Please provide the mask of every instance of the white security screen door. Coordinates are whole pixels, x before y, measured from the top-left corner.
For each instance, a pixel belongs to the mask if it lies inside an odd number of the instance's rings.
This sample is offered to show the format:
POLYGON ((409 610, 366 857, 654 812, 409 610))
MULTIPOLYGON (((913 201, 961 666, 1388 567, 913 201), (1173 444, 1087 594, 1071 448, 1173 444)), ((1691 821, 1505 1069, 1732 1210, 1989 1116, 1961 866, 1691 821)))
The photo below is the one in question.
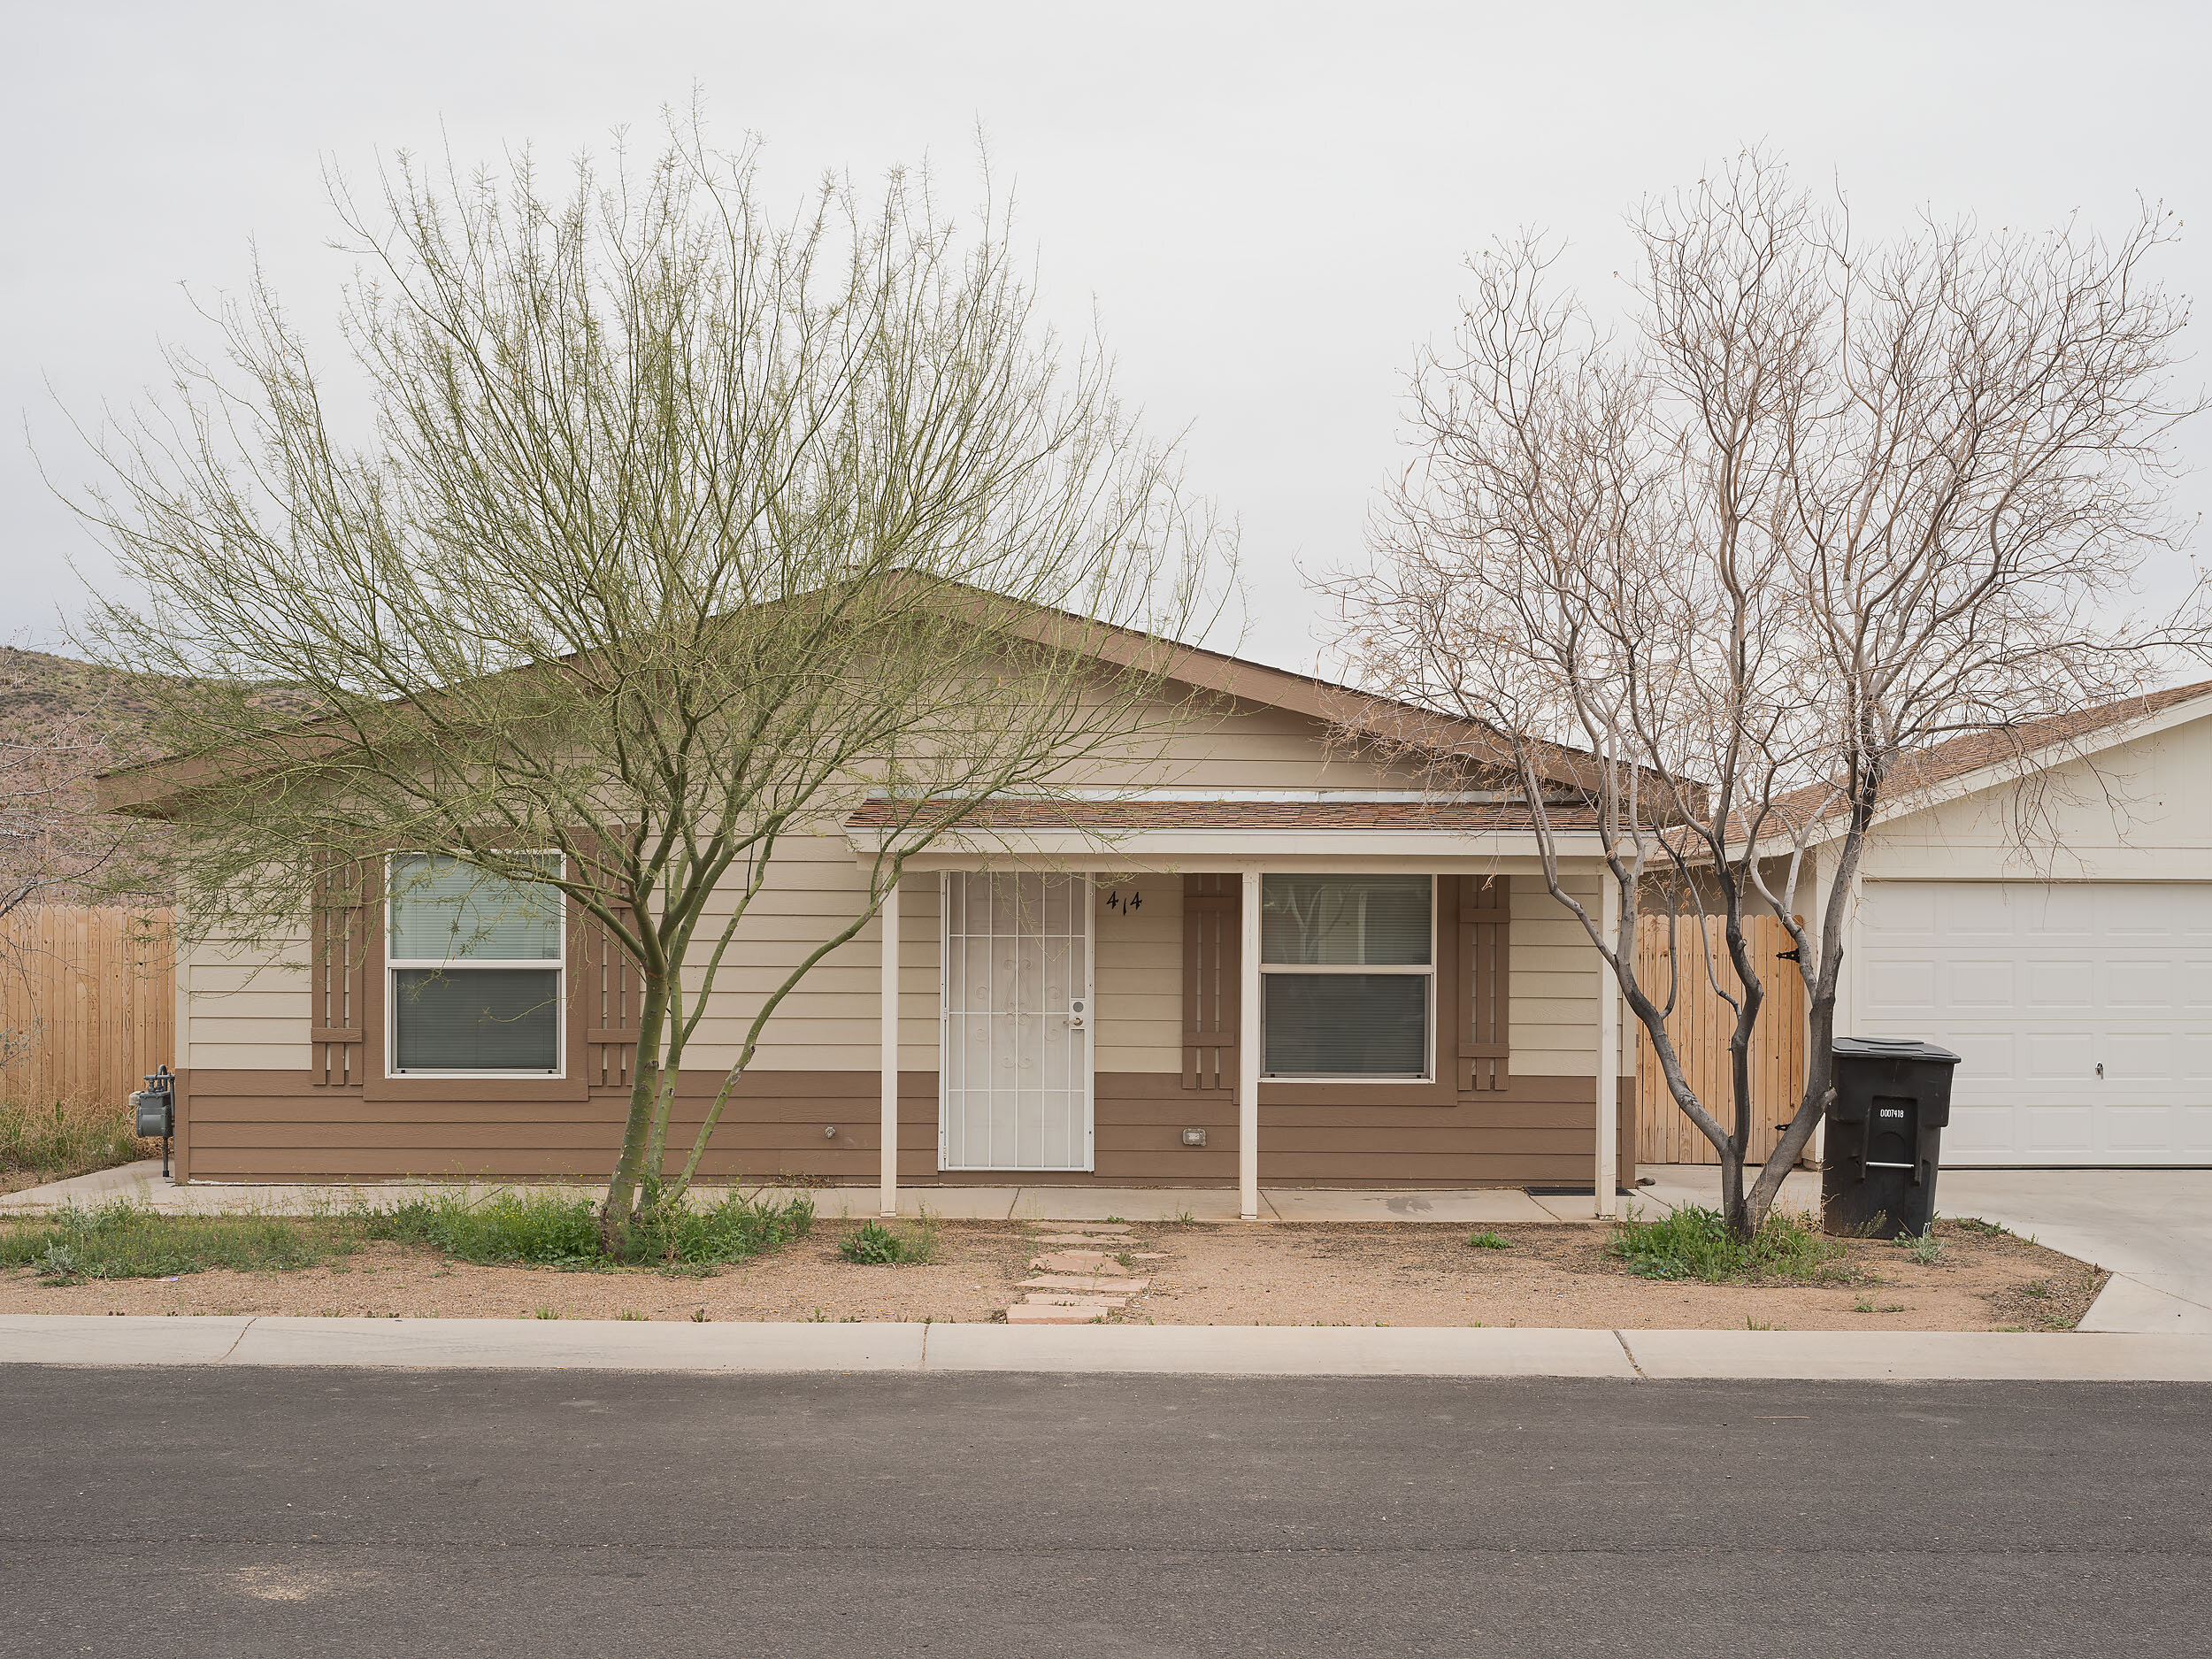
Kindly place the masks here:
POLYGON ((944 894, 940 1169, 1089 1171, 1093 1164, 1091 1008, 1091 886, 1087 877, 949 872, 944 894))

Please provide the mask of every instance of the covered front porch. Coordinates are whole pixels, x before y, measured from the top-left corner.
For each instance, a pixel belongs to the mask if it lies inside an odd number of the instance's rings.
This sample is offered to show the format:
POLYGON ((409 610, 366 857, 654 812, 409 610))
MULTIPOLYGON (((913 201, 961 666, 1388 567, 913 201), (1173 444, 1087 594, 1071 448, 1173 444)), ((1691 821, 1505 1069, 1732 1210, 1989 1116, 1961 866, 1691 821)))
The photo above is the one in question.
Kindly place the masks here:
MULTIPOLYGON (((1333 1219, 1548 1220, 1613 1216, 1635 1155, 1620 1081, 1633 1065, 1610 975, 1570 911, 1550 896, 1517 808, 1489 801, 1440 803, 1407 794, 1174 799, 1156 792, 1132 800, 1015 803, 913 860, 881 913, 879 933, 879 1214, 943 1213, 955 1194, 1011 1193, 978 1201, 998 1216, 1333 1219)), ((1593 836, 1569 833, 1559 861, 1566 887, 1609 926, 1614 920, 1593 836)), ((873 861, 883 809, 871 803, 846 824, 854 856, 873 861)))

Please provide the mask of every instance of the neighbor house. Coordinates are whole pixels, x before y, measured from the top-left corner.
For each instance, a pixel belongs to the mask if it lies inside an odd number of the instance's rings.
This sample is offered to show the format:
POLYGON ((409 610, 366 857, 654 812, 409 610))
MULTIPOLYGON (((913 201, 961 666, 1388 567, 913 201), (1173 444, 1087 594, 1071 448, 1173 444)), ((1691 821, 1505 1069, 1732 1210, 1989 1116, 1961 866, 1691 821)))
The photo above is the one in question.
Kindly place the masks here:
MULTIPOLYGON (((1869 838, 1849 916, 1836 1025, 1841 1034, 1930 1038, 1960 1054, 1944 1163, 1980 1165, 2195 1164, 2212 1163, 2212 681, 2175 688, 2012 729, 1964 736, 1911 755, 1869 838)), ((1806 898, 1816 916, 1835 877, 1834 840, 1822 845, 1806 898)))
MULTIPOLYGON (((912 864, 880 918, 822 963, 779 1010, 711 1144, 704 1178, 910 1186, 1048 1183, 1235 1187, 1254 1214, 1259 1184, 1408 1188, 1546 1185, 1591 1192, 1605 1208, 1633 1164, 1620 1079, 1632 1062, 1609 977, 1577 920, 1546 891, 1522 801, 1509 788, 1439 796, 1417 768, 1348 752, 1331 734, 1348 695, 1325 683, 1236 658, 1192 652, 1182 672, 1206 697, 1138 778, 1062 798, 997 802, 912 864)), ((179 962, 179 1171, 195 1182, 448 1177, 603 1179, 612 1167, 628 1093, 627 969, 572 918, 533 926, 522 900, 476 960, 448 960, 451 909, 483 900, 432 880, 371 886, 349 909, 303 914, 296 945, 276 954, 196 945, 179 962), (486 1029, 470 1011, 510 991, 545 1014, 486 1029)), ((678 1116, 696 1124, 764 986, 861 910, 886 802, 854 799, 846 816, 786 845, 688 1057, 678 1116)), ((1565 887, 1600 913, 1596 838, 1568 825, 1565 887)), ((110 805, 158 812, 159 766, 107 779, 110 805)))

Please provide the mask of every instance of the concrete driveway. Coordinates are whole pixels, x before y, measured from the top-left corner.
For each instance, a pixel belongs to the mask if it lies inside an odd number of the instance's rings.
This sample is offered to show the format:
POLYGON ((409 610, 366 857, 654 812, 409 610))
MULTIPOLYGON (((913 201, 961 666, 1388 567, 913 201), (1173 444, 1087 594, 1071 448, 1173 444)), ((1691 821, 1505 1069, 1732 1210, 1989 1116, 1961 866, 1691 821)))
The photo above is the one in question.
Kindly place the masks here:
MULTIPOLYGON (((2212 1334, 2212 1170, 2024 1170, 1945 1169, 1938 1178, 1938 1211, 1945 1217, 1978 1217, 2115 1274, 2078 1328, 2086 1331, 2212 1334)), ((1636 1201, 1655 1210, 1685 1202, 1717 1204, 1720 1188, 1717 1165, 1667 1165, 1644 1168, 1652 1182, 1636 1201)), ((1797 1170, 1786 1181, 1782 1202, 1795 1209, 1818 1207, 1818 1173, 1797 1170)))
POLYGON ((1944 1170, 1938 1179, 1938 1210, 1946 1216, 1977 1216, 2114 1272, 2115 1277, 2083 1320, 2082 1330, 2212 1333, 2212 1170, 1944 1170))

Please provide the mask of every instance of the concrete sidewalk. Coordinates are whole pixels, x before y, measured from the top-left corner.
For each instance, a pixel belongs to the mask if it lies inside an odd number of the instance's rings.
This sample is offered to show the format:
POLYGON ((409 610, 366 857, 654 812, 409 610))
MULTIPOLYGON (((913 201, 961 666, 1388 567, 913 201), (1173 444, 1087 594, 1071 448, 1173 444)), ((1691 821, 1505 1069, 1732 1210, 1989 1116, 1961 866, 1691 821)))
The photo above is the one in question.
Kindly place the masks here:
POLYGON ((497 1371, 582 1370, 757 1374, 877 1372, 1010 1372, 1276 1376, 1568 1377, 1633 1381, 1690 1379, 2212 1382, 2212 1337, 2156 1335, 1248 1326, 1010 1327, 998 1325, 786 1324, 19 1315, 0 1317, 0 1363, 98 1367, 200 1366, 342 1367, 497 1371))
MULTIPOLYGON (((389 1204, 429 1194, 453 1194, 476 1199, 501 1190, 549 1190, 598 1198, 604 1185, 531 1188, 521 1184, 411 1181, 350 1184, 180 1184, 161 1176, 159 1161, 145 1161, 0 1196, 0 1214, 50 1211, 72 1203, 88 1207, 124 1200, 164 1213, 203 1213, 223 1210, 296 1215, 389 1204)), ((1239 1198, 1234 1189, 1030 1186, 913 1187, 900 1191, 900 1213, 949 1219, 1102 1221, 1236 1221, 1239 1198)), ((1594 1221, 1587 1195, 1534 1194, 1515 1187, 1409 1192, 1262 1188, 1263 1218, 1302 1222, 1415 1221, 1459 1225, 1594 1221)), ((858 1218, 879 1213, 878 1187, 810 1188, 806 1193, 825 1219, 858 1218)), ((764 1196, 789 1197, 786 1188, 757 1188, 764 1196)))

